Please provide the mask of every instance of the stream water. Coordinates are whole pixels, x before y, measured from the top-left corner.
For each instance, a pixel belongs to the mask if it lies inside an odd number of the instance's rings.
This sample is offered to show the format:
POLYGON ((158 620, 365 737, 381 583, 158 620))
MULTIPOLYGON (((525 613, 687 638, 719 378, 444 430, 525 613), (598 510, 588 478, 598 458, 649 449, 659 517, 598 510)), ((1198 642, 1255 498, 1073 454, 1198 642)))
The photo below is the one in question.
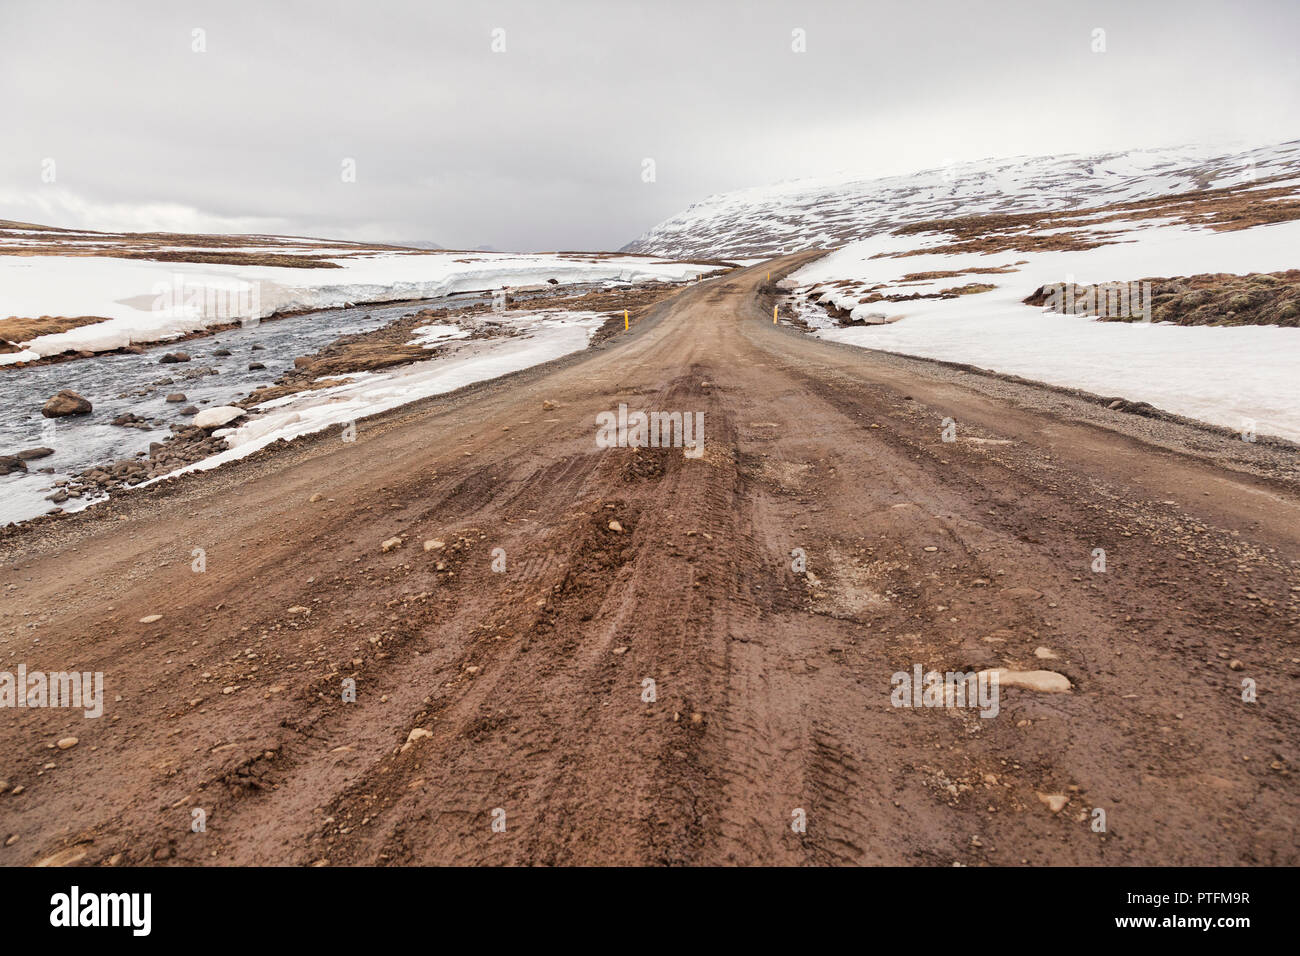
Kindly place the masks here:
MULTIPOLYGON (((490 296, 472 294, 401 305, 330 310, 280 318, 210 336, 152 346, 142 354, 109 354, 23 369, 0 370, 0 455, 40 446, 54 449, 53 456, 27 461, 28 472, 0 476, 0 525, 26 520, 59 507, 47 500, 56 480, 97 465, 132 457, 170 434, 169 424, 187 424, 193 417, 180 412, 190 404, 200 409, 233 403, 259 386, 269 385, 292 366, 295 357, 315 352, 341 336, 370 331, 421 309, 448 309, 492 301, 490 296), (43 402, 62 389, 74 390, 92 403, 93 413, 52 419, 41 416, 43 402), (127 413, 162 423, 148 428, 113 426, 110 421, 127 413), (183 351, 192 358, 188 363, 159 364, 160 357, 171 351, 183 351), (167 394, 184 393, 184 402, 167 403, 167 394), (249 370, 252 363, 263 363, 265 369, 249 370), (214 354, 219 349, 231 352, 227 357, 214 354)), ((70 499, 61 506, 66 512, 86 506, 90 500, 70 499)))

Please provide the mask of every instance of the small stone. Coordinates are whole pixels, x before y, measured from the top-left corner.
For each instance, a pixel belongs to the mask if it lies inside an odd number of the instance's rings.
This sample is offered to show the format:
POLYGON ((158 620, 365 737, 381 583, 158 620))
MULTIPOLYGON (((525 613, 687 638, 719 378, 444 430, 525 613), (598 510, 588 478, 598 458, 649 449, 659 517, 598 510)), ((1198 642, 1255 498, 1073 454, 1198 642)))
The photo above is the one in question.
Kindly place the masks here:
POLYGON ((33 865, 38 868, 61 867, 68 866, 78 863, 87 856, 87 848, 83 845, 70 847, 55 853, 40 860, 33 865))
POLYGON ((1041 659, 1057 659, 1058 655, 1051 650, 1043 646, 1035 647, 1034 654, 1035 657, 1041 659))
POLYGON ((609 530, 616 533, 622 533, 624 529, 620 523, 616 520, 611 520, 608 524, 609 530))
POLYGON ((310 609, 304 606, 296 605, 288 609, 288 614, 310 614, 310 609))
POLYGON ((1016 671, 1002 668, 989 671, 980 671, 981 679, 985 675, 994 675, 1000 688, 1014 687, 1046 693, 1065 693, 1071 691, 1072 685, 1068 678, 1056 672, 1043 670, 1027 671, 1016 671))
POLYGON ((927 546, 922 549, 926 552, 929 553, 937 552, 938 548, 935 546, 927 546))
POLYGON ((1241 660, 1233 658, 1228 665, 1229 669, 1235 671, 1240 671, 1244 669, 1244 665, 1241 660))
POLYGON ((626 653, 630 649, 625 645, 620 645, 622 646, 615 647, 612 652, 615 655, 621 655, 626 653))
POLYGON ((151 614, 139 619, 139 624, 149 624, 154 623, 162 619, 162 614, 151 614))
POLYGON ((56 742, 56 746, 62 750, 66 750, 76 746, 79 742, 78 738, 74 736, 70 736, 61 738, 56 742))
POLYGON ((442 550, 445 546, 445 541, 438 539, 432 539, 424 541, 423 546, 424 551, 428 552, 431 551, 442 550))
POLYGON ((1055 793, 1050 795, 1038 791, 1037 796, 1048 808, 1052 813, 1059 813, 1066 805, 1069 799, 1063 794, 1055 793))
POLYGON ((382 542, 381 548, 384 553, 390 552, 402 546, 402 539, 399 537, 393 537, 382 542))
POLYGON ((310 503, 316 503, 321 501, 325 497, 320 493, 313 493, 308 499, 310 503))

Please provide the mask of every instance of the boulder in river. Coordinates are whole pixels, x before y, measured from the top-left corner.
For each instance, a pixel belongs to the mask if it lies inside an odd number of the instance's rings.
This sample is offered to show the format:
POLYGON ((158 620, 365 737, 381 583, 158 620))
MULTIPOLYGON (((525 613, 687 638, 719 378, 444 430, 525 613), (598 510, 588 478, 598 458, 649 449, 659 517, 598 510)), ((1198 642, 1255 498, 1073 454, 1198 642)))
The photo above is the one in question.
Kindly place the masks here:
POLYGON ((171 393, 166 396, 165 402, 170 403, 177 403, 185 402, 187 399, 184 393, 171 393))
POLYGON ((42 409, 42 414, 48 418, 52 418, 73 415, 90 414, 92 410, 92 404, 85 398, 71 390, 62 390, 47 400, 42 409))
POLYGON ((35 447, 19 451, 15 457, 25 461, 47 457, 54 454, 54 449, 46 447, 35 447))
POLYGON ((191 358, 186 352, 173 352, 164 354, 160 360, 160 364, 172 364, 192 361, 191 358))
POLYGON ((21 459, 16 456, 5 455, 7 456, 0 456, 0 475, 6 475, 17 472, 24 473, 27 471, 26 465, 21 459))
POLYGON ((249 364, 248 371, 263 370, 267 367, 263 363, 259 362, 254 362, 249 364))
POLYGON ((115 426, 126 427, 132 427, 146 429, 152 427, 152 423, 148 420, 139 416, 134 413, 129 412, 118 416, 110 423, 115 426))

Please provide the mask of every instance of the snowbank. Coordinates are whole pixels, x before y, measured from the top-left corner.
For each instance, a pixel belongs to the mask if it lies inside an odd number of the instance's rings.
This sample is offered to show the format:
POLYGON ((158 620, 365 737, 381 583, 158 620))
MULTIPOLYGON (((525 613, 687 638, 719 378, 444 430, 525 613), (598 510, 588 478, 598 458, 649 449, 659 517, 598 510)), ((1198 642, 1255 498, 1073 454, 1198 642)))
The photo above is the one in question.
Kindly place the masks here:
POLYGON ((266 317, 280 311, 332 308, 361 303, 442 297, 454 293, 516 286, 600 282, 675 281, 694 278, 720 268, 637 256, 586 256, 441 253, 383 253, 334 259, 342 268, 298 268, 155 262, 86 256, 0 256, 0 317, 101 316, 108 320, 25 342, 21 352, 0 354, 0 364, 27 361, 68 351, 107 351, 133 344, 164 341, 214 325, 266 317))
MULTIPOLYGON (((1090 317, 1044 312, 1021 301, 1041 285, 1071 280, 1083 284, 1218 272, 1242 274, 1300 268, 1300 221, 1219 233, 1180 225, 1133 225, 1121 242, 1086 251, 935 255, 872 259, 878 253, 918 247, 918 237, 880 236, 854 243, 802 268, 791 277, 806 291, 817 284, 848 278, 870 284, 895 282, 907 273, 985 268, 1025 260, 1016 272, 943 278, 886 291, 930 293, 971 282, 994 284, 994 290, 951 299, 859 304, 857 294, 829 290, 825 298, 856 313, 883 312, 899 319, 891 324, 818 330, 815 334, 833 341, 983 367, 1040 381, 1146 402, 1171 412, 1236 429, 1253 420, 1259 433, 1300 441, 1300 329, 1275 327, 1186 327, 1162 324, 1102 322, 1090 317)), ((932 246, 950 240, 946 236, 923 240, 932 246)))
POLYGON ((605 313, 552 310, 519 311, 495 314, 490 321, 513 325, 522 335, 471 342, 452 355, 420 362, 387 372, 351 374, 347 384, 293 394, 260 405, 248 421, 238 427, 213 433, 226 439, 230 449, 153 480, 149 484, 192 471, 207 470, 248 455, 279 440, 287 440, 357 420, 421 399, 540 364, 586 348, 592 335, 608 318, 605 313))

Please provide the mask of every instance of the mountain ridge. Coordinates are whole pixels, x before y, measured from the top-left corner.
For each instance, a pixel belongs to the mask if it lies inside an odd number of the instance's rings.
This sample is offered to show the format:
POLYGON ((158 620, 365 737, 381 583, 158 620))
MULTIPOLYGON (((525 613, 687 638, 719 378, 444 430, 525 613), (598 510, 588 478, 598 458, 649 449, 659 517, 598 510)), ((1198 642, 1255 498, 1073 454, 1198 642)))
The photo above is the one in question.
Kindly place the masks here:
POLYGON ((910 222, 963 215, 1076 208, 1235 185, 1279 177, 1300 177, 1300 139, 1226 154, 1216 147, 1190 146, 1054 156, 992 158, 886 177, 841 176, 790 180, 715 194, 699 201, 648 230, 618 251, 657 255, 753 258, 848 243, 910 222))

